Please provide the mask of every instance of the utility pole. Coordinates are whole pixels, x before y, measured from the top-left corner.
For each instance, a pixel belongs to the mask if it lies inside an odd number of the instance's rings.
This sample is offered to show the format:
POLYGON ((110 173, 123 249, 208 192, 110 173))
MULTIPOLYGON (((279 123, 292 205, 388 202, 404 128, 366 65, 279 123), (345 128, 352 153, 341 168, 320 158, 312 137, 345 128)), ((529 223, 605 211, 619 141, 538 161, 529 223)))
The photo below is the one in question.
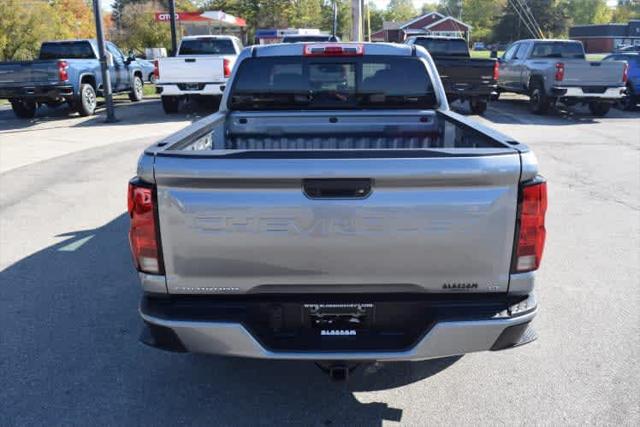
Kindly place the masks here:
POLYGON ((105 48, 102 17, 99 0, 93 0, 93 5, 96 29, 96 34, 98 49, 99 60, 101 68, 101 72, 103 84, 103 93, 106 103, 107 117, 106 122, 109 123, 117 121, 116 120, 114 109, 111 84, 105 48))
POLYGON ((361 0, 352 0, 352 41, 356 42, 360 42, 363 40, 362 33, 362 15, 361 0))
POLYGON ((175 0, 168 0, 169 11, 170 19, 170 24, 171 38, 172 48, 170 56, 175 56, 177 52, 177 47, 176 24, 175 0))

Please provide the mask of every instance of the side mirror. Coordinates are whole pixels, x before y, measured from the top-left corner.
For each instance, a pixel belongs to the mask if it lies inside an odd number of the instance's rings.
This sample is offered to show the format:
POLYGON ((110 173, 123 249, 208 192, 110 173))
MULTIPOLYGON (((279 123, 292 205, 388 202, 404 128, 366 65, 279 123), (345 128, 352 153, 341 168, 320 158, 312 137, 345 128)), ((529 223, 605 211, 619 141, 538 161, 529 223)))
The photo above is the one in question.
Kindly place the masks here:
POLYGON ((498 53, 497 50, 492 50, 490 54, 490 58, 495 59, 499 58, 498 57, 498 53))

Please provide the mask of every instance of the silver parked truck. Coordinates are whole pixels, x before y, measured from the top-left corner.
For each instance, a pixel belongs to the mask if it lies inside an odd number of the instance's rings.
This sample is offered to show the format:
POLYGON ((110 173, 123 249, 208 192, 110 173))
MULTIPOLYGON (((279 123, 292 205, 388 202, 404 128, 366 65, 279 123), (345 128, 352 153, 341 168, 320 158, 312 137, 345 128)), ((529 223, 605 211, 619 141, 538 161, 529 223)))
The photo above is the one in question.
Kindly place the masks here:
POLYGON ((220 111, 149 147, 139 159, 137 175, 129 184, 130 242, 143 290, 140 312, 146 325, 142 341, 165 350, 272 359, 303 359, 327 362, 333 372, 340 372, 348 362, 422 360, 486 350, 500 350, 527 343, 535 337, 529 325, 536 313, 534 275, 540 264, 545 237, 546 183, 538 174, 536 158, 527 146, 450 111, 434 63, 424 48, 405 45, 334 43, 299 43, 246 48, 239 57, 224 94, 220 111))
POLYGON ((569 106, 577 104, 586 104, 594 116, 602 117, 608 113, 612 105, 625 96, 628 73, 628 65, 623 61, 587 61, 582 43, 578 41, 566 40, 521 40, 511 45, 499 60, 498 92, 513 92, 528 95, 530 99, 530 108, 533 113, 544 114, 558 102, 569 106))

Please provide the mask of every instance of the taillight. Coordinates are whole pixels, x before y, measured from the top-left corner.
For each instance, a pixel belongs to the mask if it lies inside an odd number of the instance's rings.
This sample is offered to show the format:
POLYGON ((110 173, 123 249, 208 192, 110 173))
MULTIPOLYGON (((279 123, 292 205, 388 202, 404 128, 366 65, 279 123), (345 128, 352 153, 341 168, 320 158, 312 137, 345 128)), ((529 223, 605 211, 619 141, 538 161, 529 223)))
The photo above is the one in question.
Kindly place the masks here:
POLYGON ((139 271, 152 274, 162 274, 162 262, 160 254, 157 233, 157 228, 154 205, 155 199, 153 188, 134 179, 129 183, 128 192, 128 210, 130 217, 130 222, 129 239, 132 253, 136 267, 139 271))
POLYGON ((230 76, 231 74, 231 67, 230 60, 228 59, 223 59, 223 65, 224 77, 226 78, 230 76))
POLYGON ((626 84, 628 80, 628 71, 629 67, 628 63, 625 62, 623 72, 622 81, 623 79, 623 84, 626 84))
POLYGON ((157 59, 153 61, 154 67, 153 75, 155 80, 158 80, 160 76, 159 68, 159 64, 157 59))
POLYGON ((304 44, 304 56, 360 56, 364 55, 364 45, 360 44, 335 44, 318 43, 314 44, 304 44))
POLYGON ((557 63, 556 62, 555 69, 556 67, 555 80, 558 81, 562 81, 564 78, 565 68, 564 63, 559 63, 561 62, 557 63))
POLYGON ((545 215, 547 207, 547 191, 546 182, 542 177, 538 177, 529 183, 523 184, 518 209, 519 214, 518 223, 518 238, 516 247, 514 264, 512 270, 513 273, 519 273, 526 272, 538 269, 542 257, 546 234, 545 223, 545 215))
POLYGON ((499 78, 499 63, 497 60, 494 64, 493 71, 493 80, 496 80, 496 82, 499 78))
POLYGON ((67 61, 61 60, 60 59, 57 63, 58 71, 58 77, 59 81, 65 81, 69 80, 68 71, 67 73, 68 65, 67 61))

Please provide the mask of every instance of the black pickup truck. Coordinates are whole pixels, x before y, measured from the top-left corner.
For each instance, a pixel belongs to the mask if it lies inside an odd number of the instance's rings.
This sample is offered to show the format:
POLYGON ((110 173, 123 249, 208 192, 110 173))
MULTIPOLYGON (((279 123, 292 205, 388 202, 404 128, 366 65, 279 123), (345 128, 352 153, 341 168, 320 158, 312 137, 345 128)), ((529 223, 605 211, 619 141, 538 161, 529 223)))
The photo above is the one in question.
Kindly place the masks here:
POLYGON ((432 36, 415 36, 407 39, 404 43, 424 47, 431 55, 439 72, 448 100, 453 101, 457 99, 464 101, 469 101, 471 110, 474 114, 483 114, 486 110, 488 101, 497 94, 497 85, 499 66, 496 59, 471 59, 467 43, 463 38, 432 36))

